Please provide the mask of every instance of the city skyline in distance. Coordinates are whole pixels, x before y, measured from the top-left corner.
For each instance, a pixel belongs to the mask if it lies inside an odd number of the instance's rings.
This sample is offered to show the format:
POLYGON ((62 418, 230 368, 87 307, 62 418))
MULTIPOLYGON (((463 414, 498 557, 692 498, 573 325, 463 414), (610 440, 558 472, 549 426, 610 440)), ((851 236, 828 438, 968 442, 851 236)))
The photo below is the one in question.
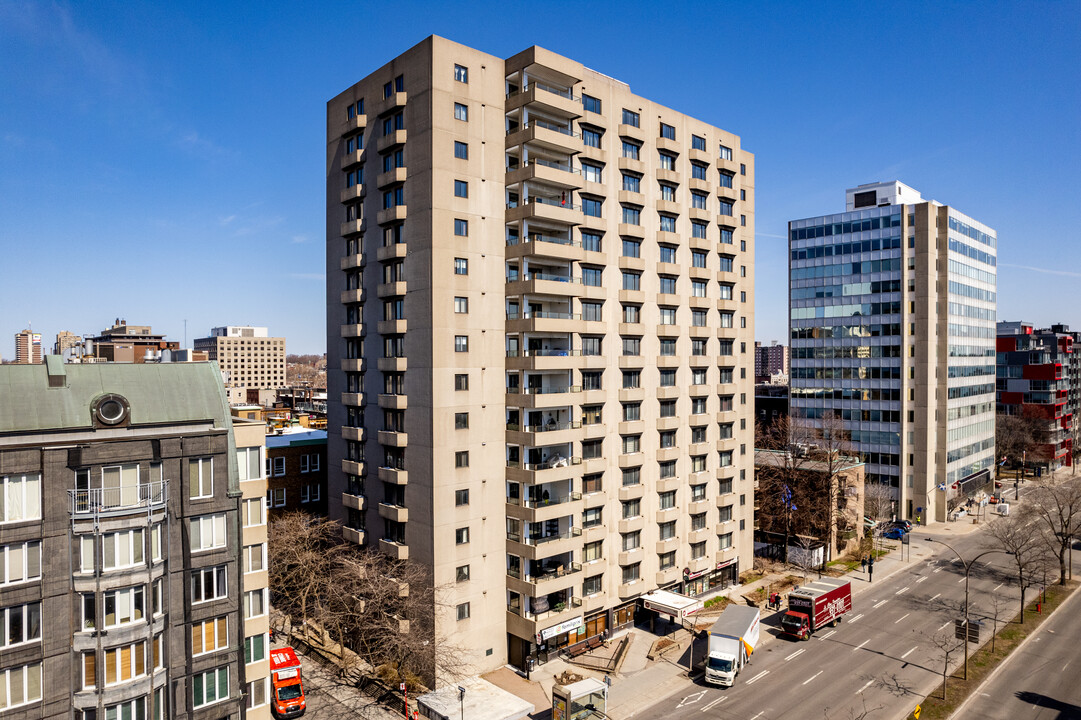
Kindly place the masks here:
POLYGON ((10 272, 0 290, 0 357, 14 357, 14 335, 31 321, 49 349, 59 330, 96 334, 119 316, 175 339, 189 343, 223 323, 268 326, 297 353, 324 352, 325 105, 340 89, 433 33, 504 57, 532 44, 581 59, 587 66, 630 84, 632 91, 738 133, 758 164, 756 318, 758 340, 787 342, 787 221, 841 206, 845 187, 896 179, 984 218, 999 233, 999 319, 1081 326, 1079 310, 1063 298, 1081 274, 1081 250, 1075 241, 1081 218, 1069 170, 1081 156, 1081 139, 1070 124, 1081 104, 1071 87, 1042 68, 1075 66, 1081 53, 1074 41, 1081 22, 1069 5, 994 5, 974 11, 919 2, 894 13, 859 7, 828 15, 801 5, 712 9, 684 6, 656 19, 651 6, 592 6, 598 23, 563 23, 555 10, 547 26, 522 25, 528 9, 493 12, 405 3, 396 12, 427 21, 399 23, 343 53, 350 31, 360 34, 367 17, 345 6, 283 7, 273 13, 240 4, 193 13, 166 7, 86 6, 4 3, 0 5, 0 59, 22 71, 0 78, 0 243, 10 272), (627 52, 647 18, 658 42, 627 52), (722 78, 713 76, 719 51, 738 71, 722 78))

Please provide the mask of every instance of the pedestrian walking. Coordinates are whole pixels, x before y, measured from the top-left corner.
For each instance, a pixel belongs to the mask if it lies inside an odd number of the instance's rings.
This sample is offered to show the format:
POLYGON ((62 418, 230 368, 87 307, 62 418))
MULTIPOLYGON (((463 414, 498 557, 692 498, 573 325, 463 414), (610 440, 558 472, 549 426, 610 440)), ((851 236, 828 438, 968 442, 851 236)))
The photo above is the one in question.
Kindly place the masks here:
POLYGON ((866 572, 867 563, 867 559, 866 556, 861 556, 861 572, 866 572))

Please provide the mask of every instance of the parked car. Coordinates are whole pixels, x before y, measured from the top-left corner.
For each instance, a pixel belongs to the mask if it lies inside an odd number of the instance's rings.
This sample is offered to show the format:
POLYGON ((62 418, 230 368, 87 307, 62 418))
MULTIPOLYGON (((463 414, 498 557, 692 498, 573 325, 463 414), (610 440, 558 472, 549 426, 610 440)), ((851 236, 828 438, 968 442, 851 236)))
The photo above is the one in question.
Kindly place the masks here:
POLYGON ((888 539, 902 539, 907 533, 902 527, 897 526, 891 527, 882 532, 881 537, 888 539))
POLYGON ((911 532, 912 528, 912 523, 910 520, 895 520, 885 523, 884 527, 887 529, 898 527, 904 530, 904 532, 911 532))

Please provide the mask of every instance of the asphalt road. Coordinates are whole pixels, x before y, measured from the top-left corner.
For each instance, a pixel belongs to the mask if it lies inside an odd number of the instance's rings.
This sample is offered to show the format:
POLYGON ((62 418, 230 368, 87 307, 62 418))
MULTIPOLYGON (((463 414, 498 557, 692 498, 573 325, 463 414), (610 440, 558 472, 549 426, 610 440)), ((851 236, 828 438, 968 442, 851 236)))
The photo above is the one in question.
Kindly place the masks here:
POLYGON ((1078 649, 1081 638, 1081 627, 1077 622, 1077 612, 1081 611, 1080 593, 1075 593, 1039 630, 1005 661, 954 716, 958 720, 1004 720, 1018 718, 1029 720, 1075 720, 1081 717, 1081 683, 1076 682, 1081 675, 1081 654, 1078 649))
MULTIPOLYGON (((774 637, 763 644, 731 688, 719 688, 697 681, 641 713, 642 718, 715 718, 737 720, 766 720, 854 717, 868 708, 873 718, 901 718, 940 681, 944 661, 932 638, 938 634, 952 634, 953 621, 961 616, 964 597, 964 571, 954 555, 940 545, 927 544, 924 538, 936 533, 922 529, 913 538, 915 554, 935 552, 854 596, 853 609, 838 628, 824 628, 805 643, 779 637, 775 627, 763 628, 774 637)), ((970 593, 973 615, 991 610, 990 596, 997 595, 1014 600, 1002 613, 1017 613, 1019 596, 1009 577, 1008 555, 987 555, 972 569, 970 593)), ((967 559, 986 549, 980 532, 947 540, 967 559)), ((696 647, 696 657, 704 653, 704 643, 696 647)), ((951 665, 962 657, 959 653, 951 657, 951 665)))
MULTIPOLYGON (((374 699, 366 695, 359 689, 340 679, 333 670, 297 651, 302 665, 302 677, 304 682, 307 705, 304 720, 337 720, 342 717, 360 720, 403 720, 400 712, 396 714, 378 704, 374 699)), ((272 647, 280 647, 281 643, 272 643, 272 647)))

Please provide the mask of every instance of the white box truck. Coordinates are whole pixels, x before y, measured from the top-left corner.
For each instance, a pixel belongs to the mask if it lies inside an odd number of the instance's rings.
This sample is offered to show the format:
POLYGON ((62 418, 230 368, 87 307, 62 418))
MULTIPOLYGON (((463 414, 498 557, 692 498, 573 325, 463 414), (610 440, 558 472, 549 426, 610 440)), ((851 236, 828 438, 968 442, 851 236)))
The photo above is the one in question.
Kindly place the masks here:
POLYGON ((710 632, 708 654, 706 660, 705 681, 712 684, 730 687, 758 644, 760 632, 760 613, 757 607, 729 605, 714 625, 710 632))

